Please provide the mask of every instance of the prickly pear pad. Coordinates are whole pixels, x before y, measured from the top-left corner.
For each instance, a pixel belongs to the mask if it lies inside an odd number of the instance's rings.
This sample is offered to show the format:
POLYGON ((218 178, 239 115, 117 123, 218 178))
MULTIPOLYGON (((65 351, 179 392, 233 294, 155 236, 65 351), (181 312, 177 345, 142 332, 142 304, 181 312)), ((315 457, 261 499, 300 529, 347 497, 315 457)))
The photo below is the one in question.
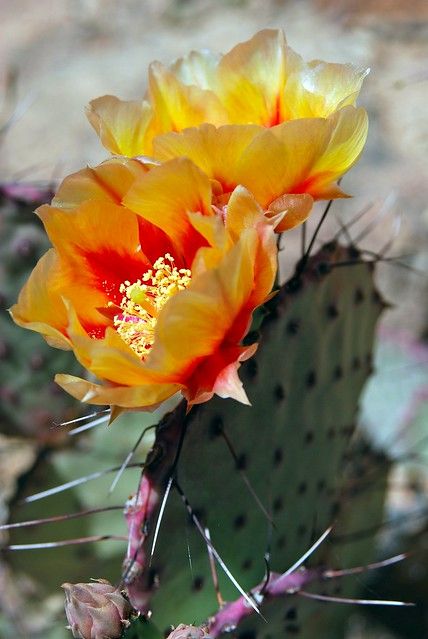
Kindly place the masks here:
MULTIPOLYGON (((190 412, 187 418, 187 431, 178 465, 177 479, 198 519, 208 529, 214 546, 243 588, 249 589, 262 580, 265 570, 264 555, 270 542, 272 571, 284 572, 334 520, 336 500, 342 483, 343 459, 354 431, 360 392, 371 370, 374 329, 384 304, 374 284, 370 264, 360 264, 357 251, 330 244, 309 261, 304 274, 285 285, 273 301, 271 311, 262 326, 261 344, 255 358, 243 366, 251 407, 244 407, 230 401, 215 400, 190 412), (273 520, 274 529, 245 484, 243 472, 273 520), (226 438, 235 452, 235 459, 229 449, 226 438)), ((200 623, 218 609, 205 542, 188 520, 188 514, 177 491, 171 492, 151 567, 153 623, 163 631, 171 624, 200 623)), ((252 618, 251 625, 263 627, 262 638, 284 636, 285 601, 279 622, 277 606, 267 613, 268 625, 252 618)), ((222 597, 226 600, 237 599, 237 591, 220 571, 219 578, 222 597)), ((291 614, 288 625, 294 624, 291 614)))

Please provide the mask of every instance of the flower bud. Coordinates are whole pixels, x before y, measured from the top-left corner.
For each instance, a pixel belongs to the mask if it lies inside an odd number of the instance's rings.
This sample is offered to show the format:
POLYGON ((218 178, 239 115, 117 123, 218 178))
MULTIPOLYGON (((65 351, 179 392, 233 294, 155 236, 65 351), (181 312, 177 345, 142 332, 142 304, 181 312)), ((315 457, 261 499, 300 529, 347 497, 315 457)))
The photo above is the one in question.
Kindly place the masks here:
POLYGON ((208 634, 203 628, 181 624, 166 638, 169 639, 210 639, 208 634))
POLYGON ((121 636, 125 622, 129 617, 132 610, 130 605, 118 589, 105 580, 101 579, 90 583, 73 584, 67 583, 61 584, 66 596, 65 610, 69 626, 75 639, 116 639, 121 636))

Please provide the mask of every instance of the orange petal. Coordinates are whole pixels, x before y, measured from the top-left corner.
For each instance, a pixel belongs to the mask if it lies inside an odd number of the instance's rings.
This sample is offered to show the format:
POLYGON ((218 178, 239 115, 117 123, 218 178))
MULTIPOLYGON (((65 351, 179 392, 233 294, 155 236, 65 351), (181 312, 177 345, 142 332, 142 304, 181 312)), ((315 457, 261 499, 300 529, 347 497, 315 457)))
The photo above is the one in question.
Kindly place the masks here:
POLYGON ((203 360, 188 381, 186 389, 182 391, 190 406, 208 401, 216 394, 223 398, 231 398, 244 404, 249 406, 249 401, 237 372, 240 366, 240 360, 246 359, 245 354, 248 350, 254 351, 253 347, 245 348, 230 344, 217 352, 208 360, 203 360))
POLYGON ((65 178, 52 201, 52 206, 62 209, 72 210, 87 200, 102 200, 116 204, 120 204, 124 196, 135 180, 145 174, 148 168, 145 164, 137 160, 131 160, 123 158, 112 158, 93 168, 89 167, 72 174, 65 178))
POLYGON ((293 194, 280 196, 270 204, 267 214, 270 217, 276 217, 280 212, 284 214, 280 222, 276 227, 276 231, 281 233, 294 227, 304 222, 309 216, 313 206, 313 197, 306 193, 304 194, 293 194))
POLYGON ((55 250, 51 249, 40 259, 20 293, 17 303, 10 310, 13 320, 22 327, 41 333, 52 346, 67 350, 71 349, 70 341, 66 334, 66 330, 68 322, 66 309, 61 298, 61 279, 58 256, 55 250))
MULTIPOLYGON (((215 353, 246 306, 253 292, 255 264, 259 240, 255 229, 249 229, 243 233, 239 241, 222 260, 217 267, 199 275, 193 279, 188 289, 174 296, 160 313, 156 327, 154 346, 147 360, 147 365, 150 370, 165 371, 169 374, 177 374, 178 378, 197 364, 201 358, 208 357, 215 353)), ((245 333, 246 325, 254 308, 251 308, 239 329, 240 334, 235 335, 235 345, 239 343, 245 333)))
POLYGON ((105 305, 110 300, 117 304, 121 302, 120 284, 126 280, 133 282, 137 280, 151 267, 151 263, 143 251, 141 245, 138 217, 132 212, 107 202, 95 202, 87 201, 72 213, 45 206, 40 208, 39 213, 51 241, 59 253, 63 267, 63 295, 69 299, 78 310, 80 319, 85 318, 85 322, 102 322, 105 326, 106 320, 96 309, 105 305))
MULTIPOLYGON (((264 302, 273 285, 278 265, 276 238, 274 231, 278 231, 277 219, 270 222, 269 218, 265 216, 263 211, 251 193, 242 186, 238 186, 232 194, 227 205, 226 226, 236 241, 246 229, 254 228, 257 232, 259 241, 257 250, 256 265, 254 269, 254 283, 251 304, 255 307, 264 302)), ((272 217, 276 217, 278 212, 274 212, 272 217)))
POLYGON ((143 409, 151 411, 156 409, 162 402, 171 397, 180 390, 180 386, 176 384, 147 384, 136 386, 112 386, 96 384, 80 378, 66 374, 57 374, 55 378, 56 383, 68 393, 77 399, 86 403, 97 405, 112 405, 117 407, 143 409))
POLYGON ((68 323, 67 332, 70 338, 76 358, 86 369, 101 379, 107 380, 113 384, 133 386, 137 385, 169 382, 167 376, 162 372, 158 373, 148 370, 144 363, 122 339, 114 328, 108 327, 103 338, 95 339, 90 337, 79 319, 78 314, 73 306, 65 300, 68 313, 68 323))
POLYGON ((210 246, 220 250, 223 252, 228 246, 228 235, 225 228, 224 222, 221 215, 204 216, 199 213, 189 213, 188 217, 191 224, 200 234, 204 238, 205 238, 210 246))
POLYGON ((148 102, 128 101, 123 101, 114 96, 106 95, 90 102, 86 112, 89 121, 95 130, 104 146, 113 154, 132 157, 145 153, 147 132, 152 116, 152 109, 148 102))
POLYGON ((217 377, 213 389, 214 393, 220 397, 225 398, 229 397, 246 405, 251 405, 237 372, 241 362, 246 360, 253 356, 257 349, 257 344, 253 344, 242 352, 237 362, 233 362, 224 368, 217 377))
POLYGON ((199 248, 191 265, 192 277, 194 278, 210 269, 215 269, 236 241, 233 237, 231 233, 226 230, 221 214, 211 217, 206 217, 199 214, 189 214, 189 218, 191 223, 194 227, 207 241, 209 246, 199 248))
POLYGON ((195 252, 203 242, 201 236, 195 231, 188 217, 189 212, 199 212, 203 215, 213 216, 211 205, 211 188, 209 180, 193 163, 186 159, 180 158, 154 168, 140 179, 136 181, 122 201, 124 205, 148 221, 165 231, 174 243, 176 252, 185 257, 187 263, 191 263, 195 252))
MULTIPOLYGON (((95 167, 82 170, 75 173, 64 179, 50 207, 42 207, 38 210, 43 214, 49 211, 52 216, 55 209, 72 211, 88 200, 112 203, 121 206, 123 198, 135 181, 144 176, 152 166, 139 160, 123 158, 113 158, 95 167)), ((172 251, 172 244, 164 232, 160 229, 139 216, 137 220, 139 229, 140 241, 144 246, 144 251, 149 261, 153 263, 160 256, 172 251), (149 242, 145 241, 150 238, 149 242)), ((128 219, 129 211, 124 213, 123 222, 128 219)))
POLYGON ((80 262, 74 269, 64 264, 56 250, 51 249, 39 261, 21 292, 17 303, 11 310, 14 321, 18 324, 41 333, 52 346, 69 350, 72 346, 68 330, 68 317, 64 300, 64 296, 78 307, 81 320, 85 323, 85 329, 95 335, 103 335, 106 327, 110 322, 95 309, 108 303, 105 294, 94 288, 91 282, 81 276, 82 266, 80 262))

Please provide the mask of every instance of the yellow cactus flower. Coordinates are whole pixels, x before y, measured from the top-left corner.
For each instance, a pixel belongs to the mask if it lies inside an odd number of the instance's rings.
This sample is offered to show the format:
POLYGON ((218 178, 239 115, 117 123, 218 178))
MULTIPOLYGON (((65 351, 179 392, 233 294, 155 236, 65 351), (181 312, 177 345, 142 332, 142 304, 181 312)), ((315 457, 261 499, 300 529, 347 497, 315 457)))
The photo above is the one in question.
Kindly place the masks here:
POLYGON ((273 226, 249 192, 240 186, 230 196, 226 215, 212 207, 212 186, 209 178, 188 159, 174 159, 158 166, 121 158, 110 160, 93 169, 85 169, 65 179, 51 205, 42 206, 38 211, 53 246, 39 261, 11 311, 15 323, 42 334, 52 346, 72 350, 83 366, 103 383, 61 374, 56 377, 57 383, 74 397, 91 404, 151 409, 180 390, 191 405, 208 400, 214 394, 247 402, 247 397, 237 374, 240 363, 254 353, 257 345, 243 346, 242 341, 248 331, 253 312, 271 293, 277 267, 277 252, 273 226), (126 195, 136 181, 142 198, 136 213, 125 206, 126 195))
POLYGON ((306 62, 287 45, 283 32, 278 30, 263 30, 247 41, 239 44, 223 56, 207 51, 194 51, 167 67, 158 62, 152 63, 149 70, 148 91, 144 101, 123 101, 111 96, 104 96, 91 102, 88 109, 88 118, 108 150, 115 154, 130 156, 151 155, 153 138, 157 135, 171 131, 178 131, 207 122, 219 126, 226 124, 254 124, 266 127, 272 127, 290 120, 311 117, 328 117, 344 106, 354 105, 368 70, 348 64, 327 63, 319 60, 306 62))
MULTIPOLYGON (((283 218, 276 230, 281 233, 303 222, 311 211, 314 200, 347 197, 337 184, 337 180, 356 162, 361 153, 365 143, 368 125, 366 111, 348 105, 327 118, 299 119, 268 129, 253 125, 226 125, 219 128, 206 124, 177 133, 167 133, 154 139, 154 157, 162 161, 180 157, 188 157, 211 179, 213 187, 213 203, 219 207, 225 205, 236 186, 242 185, 251 191, 268 216, 283 213, 283 218)), ((128 207, 138 212, 142 200, 138 178, 124 199, 128 207)))

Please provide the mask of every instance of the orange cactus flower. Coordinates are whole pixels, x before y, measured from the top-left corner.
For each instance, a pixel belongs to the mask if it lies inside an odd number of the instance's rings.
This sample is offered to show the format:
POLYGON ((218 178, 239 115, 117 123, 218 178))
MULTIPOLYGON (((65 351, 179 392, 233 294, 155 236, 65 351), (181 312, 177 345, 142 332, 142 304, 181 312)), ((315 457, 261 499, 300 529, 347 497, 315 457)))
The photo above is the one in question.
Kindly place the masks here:
POLYGON ((190 404, 206 401, 215 394, 247 402, 247 397, 237 374, 240 362, 253 354, 257 345, 243 346, 242 341, 248 331, 253 312, 271 293, 277 267, 277 254, 273 223, 267 219, 251 194, 241 186, 229 198, 227 213, 212 208, 212 187, 209 178, 189 160, 181 158, 150 167, 139 160, 111 159, 93 169, 85 169, 65 179, 51 205, 42 206, 38 211, 53 246, 38 263, 10 313, 17 324, 42 334, 53 346, 72 350, 85 368, 104 383, 98 383, 64 374, 56 376, 57 383, 74 397, 92 404, 151 409, 180 390, 190 404), (124 204, 127 192, 137 180, 141 198, 137 214, 124 204))
POLYGON ((354 105, 368 70, 347 64, 328 63, 317 60, 306 62, 287 45, 283 32, 276 30, 263 30, 246 42, 239 44, 223 56, 205 50, 192 52, 169 67, 155 61, 150 67, 147 97, 142 101, 123 101, 113 96, 104 96, 91 102, 87 112, 89 120, 108 150, 115 154, 130 156, 151 154, 153 138, 157 135, 171 131, 178 131, 207 122, 219 126, 226 124, 254 124, 266 127, 272 127, 290 120, 311 117, 328 117, 344 106, 354 105))

